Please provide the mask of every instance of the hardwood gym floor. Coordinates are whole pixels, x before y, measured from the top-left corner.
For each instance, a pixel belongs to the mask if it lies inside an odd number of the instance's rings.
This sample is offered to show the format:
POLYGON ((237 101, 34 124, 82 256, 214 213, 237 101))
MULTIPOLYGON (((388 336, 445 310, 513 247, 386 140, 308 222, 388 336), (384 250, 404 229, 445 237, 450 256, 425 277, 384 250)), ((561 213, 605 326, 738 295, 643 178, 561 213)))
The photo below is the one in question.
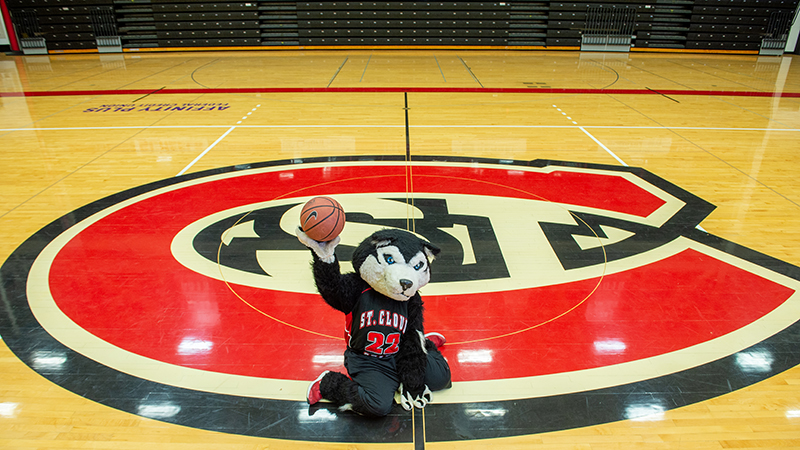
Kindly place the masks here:
POLYGON ((0 311, 0 447, 9 449, 524 448, 563 449, 800 448, 800 226, 800 156, 800 69, 791 56, 448 50, 199 52, 0 56, 0 157, 4 165, 0 203, 0 251, 3 307, 0 311), (342 251, 376 226, 406 226, 451 250, 433 264, 433 282, 424 291, 428 331, 442 331, 449 339, 443 350, 453 369, 454 387, 434 395, 434 404, 412 415, 397 407, 387 419, 371 420, 304 403, 305 387, 321 370, 341 367, 341 321, 308 289, 307 254, 289 235, 297 204, 314 195, 335 195, 349 212, 342 251), (252 228, 238 227, 244 213, 252 213, 252 228))

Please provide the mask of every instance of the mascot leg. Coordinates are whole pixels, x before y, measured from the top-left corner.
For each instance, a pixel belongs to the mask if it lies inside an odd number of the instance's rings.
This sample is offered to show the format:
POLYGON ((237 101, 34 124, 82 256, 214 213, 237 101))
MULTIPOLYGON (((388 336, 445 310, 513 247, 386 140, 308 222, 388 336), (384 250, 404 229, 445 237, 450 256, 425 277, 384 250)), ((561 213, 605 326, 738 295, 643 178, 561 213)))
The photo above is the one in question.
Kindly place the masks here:
MULTIPOLYGON (((329 400, 335 404, 340 405, 340 410, 350 410, 363 415, 381 417, 387 415, 390 409, 394 390, 390 393, 387 400, 382 400, 381 396, 364 388, 344 374, 337 372, 325 372, 319 380, 313 383, 309 390, 310 394, 315 389, 314 385, 318 383, 318 395, 309 394, 308 399, 310 404, 314 404, 321 398, 329 400)), ((362 380, 368 381, 370 377, 368 373, 362 380)))
MULTIPOLYGON (((451 374, 449 365, 443 355, 439 352, 437 342, 432 339, 426 340, 427 360, 425 383, 431 391, 435 391, 445 389, 451 387, 451 374)), ((442 336, 442 341, 444 340, 442 336)))
POLYGON ((352 410, 360 414, 375 417, 382 417, 388 415, 394 403, 394 395, 399 386, 394 359, 384 360, 367 356, 361 356, 351 353, 348 349, 345 353, 345 366, 353 380, 357 384, 356 397, 352 402, 352 410))

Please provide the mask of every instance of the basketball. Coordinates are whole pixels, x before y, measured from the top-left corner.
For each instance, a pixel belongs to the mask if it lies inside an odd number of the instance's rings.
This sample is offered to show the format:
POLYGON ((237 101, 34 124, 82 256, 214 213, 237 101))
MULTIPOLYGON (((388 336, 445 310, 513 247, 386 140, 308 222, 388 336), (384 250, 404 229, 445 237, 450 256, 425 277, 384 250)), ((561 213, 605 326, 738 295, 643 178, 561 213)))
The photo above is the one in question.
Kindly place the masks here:
POLYGON ((341 205, 333 198, 323 196, 312 198, 303 206, 300 217, 300 224, 302 231, 312 239, 322 242, 330 241, 340 234, 343 229, 345 222, 345 213, 341 205))

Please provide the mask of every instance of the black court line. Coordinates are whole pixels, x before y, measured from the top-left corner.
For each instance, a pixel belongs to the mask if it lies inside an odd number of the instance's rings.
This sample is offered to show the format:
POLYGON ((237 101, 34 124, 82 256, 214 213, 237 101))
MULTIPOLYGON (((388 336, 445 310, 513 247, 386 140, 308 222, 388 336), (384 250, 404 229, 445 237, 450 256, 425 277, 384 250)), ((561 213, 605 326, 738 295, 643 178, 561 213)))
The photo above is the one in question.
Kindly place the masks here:
POLYGON ((404 102, 405 124, 405 128, 406 150, 406 161, 410 161, 410 138, 409 121, 408 108, 409 110, 408 103, 408 94, 406 91, 404 94, 404 102))
MULTIPOLYGON (((121 90, 126 87, 135 84, 142 82, 142 81, 155 76, 171 70, 175 68, 193 61, 193 60, 189 60, 183 61, 165 68, 154 73, 151 73, 140 78, 132 81, 120 87, 121 90)), ((173 83, 178 80, 185 77, 185 74, 175 79, 172 80, 173 83)))
MULTIPOLYGON (((772 186, 763 181, 744 170, 722 156, 709 150, 678 131, 668 127, 654 118, 633 107, 622 101, 618 98, 612 97, 614 100, 638 113, 662 127, 667 131, 714 158, 749 179, 766 189, 770 191, 800 208, 800 203, 792 199, 785 194, 778 191, 778 188, 772 186)), ((650 90, 655 94, 664 95, 660 92, 650 90)), ((788 125, 783 125, 790 128, 788 125)))
POLYGON ((645 69, 639 65, 634 66, 630 66, 640 71, 674 84, 681 86, 687 90, 691 89, 689 85, 684 84, 677 80, 674 80, 659 73, 649 70, 645 69))
POLYGON ((480 86, 481 88, 485 88, 476 76, 471 69, 461 57, 458 57, 459 59, 473 78, 480 86))
POLYGON ((615 80, 600 89, 606 89, 612 86, 617 83, 620 78, 620 76, 618 72, 613 68, 606 65, 606 64, 595 61, 589 61, 604 70, 612 72, 615 76, 615 80))
POLYGON ((680 103, 679 101, 671 97, 653 89, 652 89, 648 87, 645 88, 668 99, 674 101, 672 102, 680 103))
POLYGON ((447 82, 440 64, 438 60, 438 57, 437 59, 435 55, 434 57, 435 61, 439 69, 445 83, 447 82))
POLYGON ((206 67, 215 63, 221 59, 219 58, 216 59, 196 68, 191 74, 191 78, 194 83, 202 87, 206 88, 210 88, 210 87, 203 84, 198 81, 195 77, 196 73, 202 69, 206 67))
POLYGON ((328 84, 327 87, 330 87, 333 82, 340 72, 343 67, 346 63, 348 61, 349 57, 346 57, 342 64, 339 67, 332 78, 331 79, 328 84))
POLYGON ((134 103, 151 95, 157 93, 162 90, 166 88, 166 86, 162 86, 162 87, 144 95, 132 101, 132 103, 134 103))
POLYGON ((425 421, 424 410, 417 408, 413 408, 412 416, 413 414, 414 431, 413 435, 414 445, 414 450, 424 450, 425 446, 425 421))
POLYGON ((373 55, 370 55, 366 64, 364 70, 360 79, 359 82, 363 82, 363 79, 367 70, 369 64, 371 60, 371 56, 373 55))
POLYGON ((414 200, 413 179, 413 175, 410 163, 411 159, 410 142, 410 137, 408 97, 408 93, 404 92, 404 97, 405 135, 406 146, 405 159, 406 163, 407 189, 406 195, 408 204, 412 207, 412 212, 411 217, 407 217, 406 229, 410 231, 415 231, 415 218, 413 214, 414 200))
MULTIPOLYGON (((680 66, 685 70, 690 71, 688 70, 699 72, 705 75, 710 76, 751 89, 758 89, 751 86, 751 85, 718 75, 715 71, 723 71, 733 75, 734 74, 739 76, 743 75, 721 67, 710 65, 704 62, 699 64, 710 70, 705 70, 698 67, 694 67, 694 64, 690 65, 682 64, 672 60, 668 60, 669 63, 680 66)), ((744 75, 751 79, 756 78, 751 75, 744 75)), ((758 82, 758 79, 753 80, 758 82)))

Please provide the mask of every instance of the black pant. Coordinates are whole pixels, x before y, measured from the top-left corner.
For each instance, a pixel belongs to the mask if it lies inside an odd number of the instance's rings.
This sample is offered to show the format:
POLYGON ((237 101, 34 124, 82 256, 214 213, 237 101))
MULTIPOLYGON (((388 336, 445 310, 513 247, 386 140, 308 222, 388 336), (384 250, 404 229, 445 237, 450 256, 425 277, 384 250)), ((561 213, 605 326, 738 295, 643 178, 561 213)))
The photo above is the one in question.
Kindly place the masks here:
MULTIPOLYGON (((345 353, 345 366, 351 379, 359 385, 358 394, 371 415, 384 416, 389 413, 394 399, 394 395, 400 384, 394 357, 383 359, 358 354, 348 349, 345 353)), ((437 349, 428 349, 425 383, 431 391, 441 390, 451 385, 451 375, 448 363, 437 349)))

